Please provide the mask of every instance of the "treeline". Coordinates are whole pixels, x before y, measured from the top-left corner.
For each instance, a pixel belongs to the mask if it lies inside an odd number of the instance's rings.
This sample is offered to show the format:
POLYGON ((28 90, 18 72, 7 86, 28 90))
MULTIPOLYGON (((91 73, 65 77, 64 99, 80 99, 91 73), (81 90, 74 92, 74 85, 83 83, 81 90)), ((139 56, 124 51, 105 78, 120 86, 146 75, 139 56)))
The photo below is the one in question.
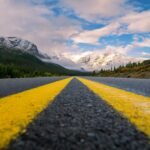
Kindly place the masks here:
POLYGON ((120 66, 117 68, 113 68, 109 70, 105 70, 101 69, 100 72, 96 73, 94 71, 94 75, 98 76, 107 77, 120 77, 135 78, 150 78, 150 60, 146 60, 140 63, 128 63, 128 64, 124 66, 120 66))
POLYGON ((24 69, 20 67, 16 66, 12 64, 13 65, 6 65, 0 64, 0 78, 12 78, 27 77, 31 77, 46 76, 58 76, 58 75, 53 73, 40 71, 34 71, 36 70, 31 71, 27 69, 24 69))
POLYGON ((67 69, 59 65, 52 63, 46 63, 41 61, 41 60, 34 56, 30 54, 23 52, 19 50, 15 50, 3 48, 0 47, 0 78, 14 78, 25 77, 29 77, 48 76, 57 76, 80 75, 88 75, 91 73, 86 73, 78 71, 72 70, 67 69))

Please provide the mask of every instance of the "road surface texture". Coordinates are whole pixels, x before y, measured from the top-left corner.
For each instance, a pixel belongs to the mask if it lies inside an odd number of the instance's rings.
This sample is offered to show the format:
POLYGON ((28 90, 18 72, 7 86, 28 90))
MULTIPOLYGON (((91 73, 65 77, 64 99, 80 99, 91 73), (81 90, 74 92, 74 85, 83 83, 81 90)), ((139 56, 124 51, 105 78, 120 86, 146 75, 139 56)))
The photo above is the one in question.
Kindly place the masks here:
POLYGON ((92 92, 84 85, 76 79, 73 79, 69 84, 55 99, 56 100, 50 105, 41 113, 38 116, 27 128, 26 132, 21 135, 16 139, 12 141, 9 145, 8 150, 150 150, 150 143, 148 137, 138 130, 137 130, 135 126, 129 122, 127 118, 122 117, 117 111, 104 101, 92 92))
POLYGON ((64 77, 39 77, 37 78, 24 78, 8 79, 0 79, 0 97, 9 96, 7 95, 13 94, 26 90, 34 88, 45 84, 53 82, 59 80, 66 78, 64 77))
POLYGON ((150 79, 141 79, 125 78, 119 78, 107 77, 109 78, 105 77, 87 77, 87 79, 88 79, 102 83, 112 86, 122 89, 136 93, 142 95, 146 96, 150 96, 150 79))

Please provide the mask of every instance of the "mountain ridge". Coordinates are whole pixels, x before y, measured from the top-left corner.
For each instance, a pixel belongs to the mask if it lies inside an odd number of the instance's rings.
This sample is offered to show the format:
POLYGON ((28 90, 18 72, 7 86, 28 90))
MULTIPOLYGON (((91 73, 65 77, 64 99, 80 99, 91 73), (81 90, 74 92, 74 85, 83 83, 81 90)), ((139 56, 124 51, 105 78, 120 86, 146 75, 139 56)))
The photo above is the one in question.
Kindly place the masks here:
POLYGON ((16 37, 0 37, 0 47, 5 47, 3 48, 22 50, 20 51, 26 52, 35 56, 42 61, 46 63, 52 63, 60 65, 64 67, 64 68, 81 71, 98 71, 102 69, 108 70, 115 67, 119 67, 121 65, 125 65, 129 63, 145 61, 141 58, 136 58, 125 55, 125 54, 113 51, 101 52, 95 51, 97 52, 92 52, 83 56, 82 55, 76 60, 73 59, 73 55, 72 57, 68 56, 65 56, 63 53, 61 54, 54 55, 50 56, 39 51, 37 46, 33 43, 27 40, 24 40, 20 38, 16 37))
POLYGON ((35 44, 27 40, 22 39, 17 37, 2 37, 1 35, 0 40, 0 47, 12 50, 19 50, 23 52, 26 52, 34 56, 35 56, 42 61, 46 63, 52 63, 57 64, 63 66, 63 67, 68 69, 80 71, 85 71, 83 70, 75 64, 75 62, 71 61, 73 60, 67 58, 61 54, 59 55, 54 55, 50 56, 41 52, 35 44), (66 65, 70 64, 69 65, 69 66, 66 65))
POLYGON ((45 58, 50 59, 50 57, 48 55, 44 54, 43 54, 40 52, 39 51, 36 45, 33 43, 27 40, 24 40, 20 38, 16 37, 0 37, 0 47, 2 47, 10 49, 15 49, 23 51, 36 56, 37 57, 41 58, 45 58))
POLYGON ((33 55, 30 54, 26 52, 21 51, 17 49, 8 49, 0 47, 0 78, 11 78, 28 77, 47 76, 59 76, 63 75, 67 76, 77 75, 87 75, 90 73, 84 73, 79 71, 71 70, 65 68, 57 64, 51 63, 46 63, 42 61, 33 55))
POLYGON ((136 62, 136 63, 139 62, 143 61, 144 59, 139 58, 135 58, 127 56, 124 54, 117 52, 97 52, 89 54, 88 54, 85 56, 79 59, 79 63, 81 64, 83 68, 86 68, 86 70, 94 71, 98 71, 102 69, 108 70, 115 67, 119 67, 121 65, 127 65, 125 64, 136 62))

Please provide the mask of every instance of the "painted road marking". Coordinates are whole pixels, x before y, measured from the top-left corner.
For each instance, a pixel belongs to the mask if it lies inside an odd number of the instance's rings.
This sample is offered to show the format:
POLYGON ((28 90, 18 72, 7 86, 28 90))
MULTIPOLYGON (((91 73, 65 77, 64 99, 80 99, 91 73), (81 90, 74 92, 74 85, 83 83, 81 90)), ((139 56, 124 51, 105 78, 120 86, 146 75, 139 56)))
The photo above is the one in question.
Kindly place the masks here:
POLYGON ((150 137, 150 98, 148 97, 142 96, 134 93, 119 89, 103 84, 99 83, 89 80, 82 78, 78 78, 79 80, 91 90, 99 96, 114 108, 118 111, 120 112, 132 122, 139 130, 143 132, 150 137))
POLYGON ((72 79, 73 78, 69 78, 62 80, 58 81, 45 85, 29 90, 16 94, 6 97, 0 99, 0 149, 7 147, 11 140, 14 139, 20 134, 25 132, 26 128, 31 121, 43 110, 47 107, 49 103, 53 101, 56 96, 65 88, 72 79))

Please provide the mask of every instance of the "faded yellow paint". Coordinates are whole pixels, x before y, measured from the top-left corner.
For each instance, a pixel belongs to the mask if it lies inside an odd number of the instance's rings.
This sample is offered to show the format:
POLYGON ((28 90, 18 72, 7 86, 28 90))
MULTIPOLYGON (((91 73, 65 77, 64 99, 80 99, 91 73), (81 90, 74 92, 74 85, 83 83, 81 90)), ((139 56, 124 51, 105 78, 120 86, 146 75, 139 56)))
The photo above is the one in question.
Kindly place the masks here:
POLYGON ((104 84, 99 83, 89 80, 82 78, 78 78, 79 80, 91 90, 99 96, 114 108, 118 111, 120 112, 132 122, 139 130, 143 132, 150 137, 150 98, 130 92, 112 87, 104 84))
POLYGON ((49 103, 51 103, 54 99, 66 86, 72 79, 73 78, 69 78, 62 80, 58 81, 45 85, 29 90, 16 94, 6 97, 0 99, 0 149, 7 147, 11 140, 16 138, 19 134, 25 132, 27 125, 43 110, 47 107, 49 103))

